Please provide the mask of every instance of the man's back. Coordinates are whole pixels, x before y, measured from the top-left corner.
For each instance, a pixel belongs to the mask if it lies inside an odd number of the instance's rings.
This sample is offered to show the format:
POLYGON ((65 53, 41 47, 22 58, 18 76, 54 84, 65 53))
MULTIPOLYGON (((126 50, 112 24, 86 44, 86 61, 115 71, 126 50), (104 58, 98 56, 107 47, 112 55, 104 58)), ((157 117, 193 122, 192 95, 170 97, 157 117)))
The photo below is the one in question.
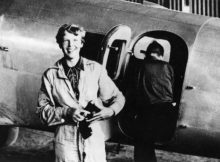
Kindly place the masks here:
POLYGON ((172 66, 167 63, 163 61, 159 60, 145 60, 140 70, 140 74, 138 90, 140 94, 139 98, 143 98, 145 103, 150 104, 161 103, 168 102, 172 102, 173 100, 173 88, 174 76, 172 66))

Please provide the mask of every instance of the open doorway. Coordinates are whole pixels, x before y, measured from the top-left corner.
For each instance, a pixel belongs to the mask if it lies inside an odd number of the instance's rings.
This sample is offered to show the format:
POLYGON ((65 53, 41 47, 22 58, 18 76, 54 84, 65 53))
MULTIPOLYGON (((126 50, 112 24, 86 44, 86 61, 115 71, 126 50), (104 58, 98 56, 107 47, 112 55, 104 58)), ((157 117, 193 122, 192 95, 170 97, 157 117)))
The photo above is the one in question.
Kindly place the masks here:
POLYGON ((164 31, 150 31, 152 32, 147 32, 139 36, 134 42, 132 48, 133 53, 134 51, 134 56, 139 59, 143 59, 144 58, 141 54, 141 50, 142 50, 146 51, 147 47, 151 41, 156 39, 164 48, 164 55, 165 61, 169 62, 172 66, 174 70, 175 75, 174 94, 174 101, 179 105, 182 89, 185 71, 188 58, 188 48, 185 42, 182 38, 175 34, 170 32, 164 31), (145 41, 145 46, 144 44, 145 41), (138 52, 139 49, 139 54, 138 52))
POLYGON ((143 62, 145 56, 143 53, 147 48, 150 43, 154 40, 156 40, 163 46, 164 50, 164 61, 169 62, 172 66, 174 70, 175 75, 174 94, 174 100, 177 104, 176 115, 178 114, 184 78, 185 71, 188 58, 188 48, 184 40, 180 37, 173 33, 165 31, 150 31, 152 32, 147 32, 140 35, 134 39, 130 46, 130 50, 133 55, 128 55, 129 58, 126 64, 126 69, 124 79, 122 86, 122 90, 126 98, 126 102, 125 107, 120 114, 118 123, 120 129, 123 134, 130 138, 134 137, 136 132, 134 131, 135 125, 136 106, 135 93, 137 88, 138 82, 138 76, 139 70, 143 62))

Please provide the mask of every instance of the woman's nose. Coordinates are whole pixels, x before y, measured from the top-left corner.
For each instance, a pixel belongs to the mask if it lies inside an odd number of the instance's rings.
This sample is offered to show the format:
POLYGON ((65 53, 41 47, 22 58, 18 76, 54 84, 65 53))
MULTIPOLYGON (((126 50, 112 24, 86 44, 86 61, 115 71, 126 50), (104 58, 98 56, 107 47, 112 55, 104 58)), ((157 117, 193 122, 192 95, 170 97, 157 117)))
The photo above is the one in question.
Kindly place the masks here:
POLYGON ((70 47, 73 46, 74 42, 73 44, 73 41, 70 41, 69 44, 70 47))

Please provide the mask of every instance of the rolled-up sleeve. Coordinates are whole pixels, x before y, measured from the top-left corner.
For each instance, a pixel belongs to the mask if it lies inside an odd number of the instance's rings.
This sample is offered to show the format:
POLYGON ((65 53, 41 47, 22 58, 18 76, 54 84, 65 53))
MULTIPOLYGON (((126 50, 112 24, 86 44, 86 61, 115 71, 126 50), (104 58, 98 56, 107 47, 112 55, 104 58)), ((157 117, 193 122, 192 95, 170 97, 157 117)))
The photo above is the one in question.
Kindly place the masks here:
POLYGON ((121 111, 124 106, 125 102, 125 99, 122 93, 117 87, 112 80, 108 75, 106 69, 103 67, 102 67, 99 80, 99 96, 103 102, 103 103, 107 104, 109 108, 111 108, 114 112, 116 116, 120 111, 121 111))
POLYGON ((56 123, 58 124, 63 122, 63 118, 66 114, 68 107, 56 107, 52 96, 52 85, 45 73, 42 78, 42 82, 38 97, 38 101, 37 112, 39 115, 41 120, 44 124, 51 125, 55 125, 56 123))

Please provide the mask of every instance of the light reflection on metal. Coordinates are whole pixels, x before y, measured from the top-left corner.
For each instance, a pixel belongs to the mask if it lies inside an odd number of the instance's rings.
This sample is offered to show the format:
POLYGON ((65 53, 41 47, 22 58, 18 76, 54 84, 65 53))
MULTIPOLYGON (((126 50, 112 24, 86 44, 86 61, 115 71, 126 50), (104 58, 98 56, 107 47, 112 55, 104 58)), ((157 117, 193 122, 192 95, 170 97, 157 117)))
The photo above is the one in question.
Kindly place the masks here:
MULTIPOLYGON (((39 49, 40 46, 41 48, 42 49, 52 49, 56 50, 58 48, 56 44, 56 42, 50 42, 46 40, 43 41, 39 39, 32 38, 20 36, 18 33, 5 33, 1 38, 8 41, 9 42, 14 42, 19 46, 17 47, 24 48, 28 48, 33 50, 34 49, 39 49), (25 43, 25 47, 24 45, 25 43)), ((0 45, 0 50, 6 51, 7 50, 8 52, 8 48, 6 47, 4 47, 0 45)))
POLYGON ((118 51, 120 49, 118 47, 110 46, 108 45, 109 50, 110 49, 114 49, 112 50, 118 51))

